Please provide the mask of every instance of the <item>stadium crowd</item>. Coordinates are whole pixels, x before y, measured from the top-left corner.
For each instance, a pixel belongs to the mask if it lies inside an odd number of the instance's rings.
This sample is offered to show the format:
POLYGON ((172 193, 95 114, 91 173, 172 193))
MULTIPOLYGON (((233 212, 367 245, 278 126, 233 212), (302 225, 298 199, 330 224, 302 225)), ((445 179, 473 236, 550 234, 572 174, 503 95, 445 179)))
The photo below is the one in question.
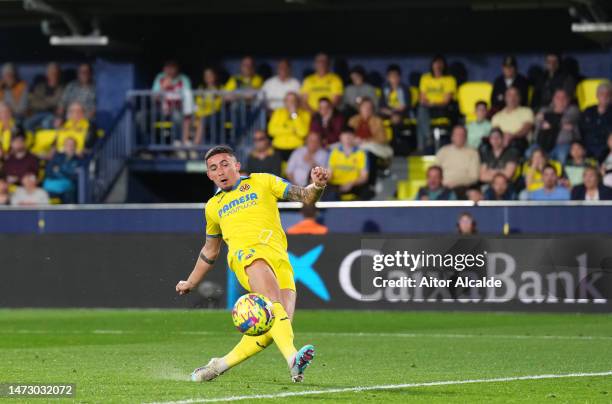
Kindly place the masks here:
POLYGON ((31 206, 44 205, 54 202, 72 203, 76 201, 77 170, 82 164, 84 155, 90 150, 96 139, 94 127, 95 111, 95 92, 92 69, 89 64, 82 64, 78 67, 75 79, 67 82, 63 80, 63 73, 58 63, 48 63, 45 76, 37 77, 31 85, 21 79, 15 66, 9 62, 2 66, 0 80, 0 204, 10 204, 16 206, 31 206))
MULTIPOLYGON (((200 90, 257 90, 264 93, 268 119, 266 129, 255 131, 252 140, 253 147, 244 166, 244 172, 267 172, 284 176, 294 183, 307 185, 310 168, 317 165, 331 168, 330 188, 324 196, 329 200, 367 200, 375 196, 379 180, 388 176, 394 156, 435 154, 435 164, 428 166, 422 186, 414 192, 418 200, 570 200, 612 200, 612 133, 611 84, 604 80, 596 87, 596 104, 580 111, 576 98, 576 87, 581 78, 563 66, 561 56, 554 53, 546 55, 542 75, 528 78, 519 73, 516 59, 510 55, 502 60, 500 74, 492 84, 490 99, 477 99, 468 115, 459 111, 457 78, 450 74, 444 56, 434 56, 429 71, 421 75, 417 86, 411 86, 403 80, 403 73, 398 65, 388 65, 383 82, 374 82, 362 66, 352 66, 346 83, 332 70, 329 56, 320 52, 314 59, 314 71, 301 81, 292 74, 290 61, 284 58, 277 63, 275 75, 266 79, 257 73, 256 62, 251 56, 243 57, 238 71, 222 83, 220 71, 211 67, 203 69, 200 90)), ((2 68, 0 91, 0 202, 22 205, 47 203, 50 196, 64 202, 75 201, 77 170, 95 142, 95 90, 91 65, 83 64, 78 67, 76 79, 65 84, 59 64, 49 63, 45 76, 30 85, 21 80, 14 65, 7 63, 2 68)), ((206 130, 205 120, 218 113, 233 96, 212 94, 195 96, 192 110, 172 118, 181 125, 178 156, 196 158, 198 154, 188 148, 202 143, 206 130)), ((178 62, 168 61, 155 79, 151 90, 167 92, 161 107, 171 112, 184 110, 171 108, 184 102, 180 94, 193 89, 189 77, 181 72, 178 62)))

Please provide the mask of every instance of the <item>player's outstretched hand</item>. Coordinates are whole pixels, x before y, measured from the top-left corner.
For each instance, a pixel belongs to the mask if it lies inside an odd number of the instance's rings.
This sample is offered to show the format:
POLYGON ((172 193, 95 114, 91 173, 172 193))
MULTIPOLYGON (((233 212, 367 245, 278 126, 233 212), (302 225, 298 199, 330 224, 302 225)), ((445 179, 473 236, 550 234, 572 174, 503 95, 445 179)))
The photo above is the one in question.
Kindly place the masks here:
POLYGON ((184 295, 190 292, 191 290, 194 286, 191 282, 182 280, 177 283, 176 288, 176 292, 180 295, 184 295))
POLYGON ((330 176, 330 172, 329 170, 322 167, 314 167, 311 171, 311 177, 312 181, 315 185, 319 187, 323 187, 326 186, 330 176))

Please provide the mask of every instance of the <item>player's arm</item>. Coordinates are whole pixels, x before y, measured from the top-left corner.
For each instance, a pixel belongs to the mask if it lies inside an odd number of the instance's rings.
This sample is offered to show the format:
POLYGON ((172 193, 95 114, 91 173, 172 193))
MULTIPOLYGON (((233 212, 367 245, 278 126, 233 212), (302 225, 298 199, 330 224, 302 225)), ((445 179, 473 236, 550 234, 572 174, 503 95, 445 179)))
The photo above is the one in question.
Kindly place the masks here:
POLYGON ((181 295, 187 294, 199 284, 205 276, 213 267, 215 261, 219 254, 222 241, 221 237, 209 238, 208 237, 198 256, 195 266, 187 280, 182 280, 177 283, 176 287, 176 291, 181 295))
POLYGON ((311 175, 312 183, 305 187, 292 184, 288 189, 286 199, 295 202, 301 202, 305 204, 313 204, 319 200, 326 186, 330 176, 330 170, 320 167, 316 167, 311 170, 311 175))

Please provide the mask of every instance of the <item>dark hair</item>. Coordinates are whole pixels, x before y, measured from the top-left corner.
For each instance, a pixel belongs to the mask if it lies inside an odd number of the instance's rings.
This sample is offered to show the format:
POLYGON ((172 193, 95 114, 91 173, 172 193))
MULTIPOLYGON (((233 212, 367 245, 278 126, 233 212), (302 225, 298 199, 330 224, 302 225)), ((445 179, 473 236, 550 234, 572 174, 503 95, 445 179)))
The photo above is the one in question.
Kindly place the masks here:
POLYGON ((548 164, 545 164, 542 170, 542 173, 544 173, 544 171, 548 169, 552 169, 557 177, 557 170, 553 165, 546 163, 548 164))
POLYGON ((220 154, 226 153, 235 158, 236 158, 234 151, 230 146, 226 145, 219 145, 214 147, 207 151, 204 157, 204 161, 207 162, 207 160, 213 156, 220 154))
POLYGON ((493 134, 493 133, 497 133, 498 134, 502 137, 503 137, 503 132, 501 128, 499 127, 494 127, 490 130, 489 135, 489 136, 493 134))
POLYGON ((392 64, 388 66, 386 72, 388 73, 393 72, 397 72, 400 76, 402 72, 400 66, 397 64, 392 64))
POLYGON ((433 75, 433 64, 437 61, 442 61, 444 66, 443 67, 442 71, 442 75, 446 75, 447 74, 447 70, 448 66, 445 57, 441 55, 435 55, 432 59, 430 65, 430 71, 433 75))
POLYGON ((302 215, 306 218, 316 218, 317 213, 317 209, 314 204, 304 204, 301 210, 302 215))
POLYGON ((473 215, 468 212, 463 212, 458 216, 457 223, 457 230, 460 230, 459 223, 460 219, 465 216, 466 217, 468 217, 472 222, 472 234, 476 234, 478 232, 477 229, 477 225, 476 221, 473 216, 473 215))
POLYGON ((483 100, 478 100, 475 104, 475 106, 476 108, 481 105, 485 106, 486 109, 488 106, 487 102, 483 100))
POLYGON ((440 174, 441 177, 443 177, 443 170, 441 166, 437 165, 431 165, 427 170, 427 174, 429 174, 429 172, 433 170, 437 170, 440 174))
POLYGON ((356 65, 350 69, 350 74, 356 73, 360 75, 364 80, 366 76, 366 72, 363 66, 359 65, 356 65))
POLYGON ((326 97, 321 97, 320 99, 319 97, 318 103, 321 103, 323 101, 333 105, 333 104, 330 98, 326 97))

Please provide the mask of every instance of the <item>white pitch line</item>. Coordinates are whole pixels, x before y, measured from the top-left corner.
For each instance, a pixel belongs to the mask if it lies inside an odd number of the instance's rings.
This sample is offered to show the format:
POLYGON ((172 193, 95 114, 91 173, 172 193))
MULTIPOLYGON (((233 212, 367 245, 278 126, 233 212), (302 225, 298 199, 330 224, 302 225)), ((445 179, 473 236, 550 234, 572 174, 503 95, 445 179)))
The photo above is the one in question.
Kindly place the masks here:
POLYGON ((514 381, 552 379, 562 378, 612 376, 612 371, 604 371, 606 372, 582 373, 556 374, 551 374, 520 376, 485 379, 477 379, 442 381, 416 383, 364 386, 318 390, 309 390, 294 392, 287 392, 271 394, 262 394, 239 396, 233 396, 213 398, 198 398, 175 401, 148 403, 151 404, 186 404, 216 402, 223 402, 262 399, 273 399, 298 396, 317 395, 339 393, 356 392, 378 390, 390 390, 410 388, 468 384, 483 383, 510 382, 514 381))
POLYGON ((578 336, 548 335, 519 335, 497 334, 454 334, 434 333, 430 334, 420 333, 360 333, 328 332, 314 332, 310 333, 303 333, 307 335, 322 336, 336 336, 359 337, 390 337, 417 338, 421 337, 430 338, 488 338, 513 339, 548 339, 571 340, 612 340, 612 336, 578 336))
MULTIPOLYGON (((501 334, 456 334, 434 333, 368 333, 358 332, 354 333, 348 332, 305 332, 300 335, 315 336, 343 337, 388 338, 436 338, 461 339, 484 338, 513 339, 533 339, 556 340, 612 340, 612 336, 565 335, 523 335, 501 334)), ((70 330, 62 331, 17 329, 19 330, 0 330, 0 334, 64 334, 86 334, 115 335, 130 334, 134 335, 146 333, 129 330, 106 329, 86 330, 70 330)), ((158 335, 169 334, 174 335, 227 335, 227 333, 210 331, 166 331, 153 334, 158 335)))

